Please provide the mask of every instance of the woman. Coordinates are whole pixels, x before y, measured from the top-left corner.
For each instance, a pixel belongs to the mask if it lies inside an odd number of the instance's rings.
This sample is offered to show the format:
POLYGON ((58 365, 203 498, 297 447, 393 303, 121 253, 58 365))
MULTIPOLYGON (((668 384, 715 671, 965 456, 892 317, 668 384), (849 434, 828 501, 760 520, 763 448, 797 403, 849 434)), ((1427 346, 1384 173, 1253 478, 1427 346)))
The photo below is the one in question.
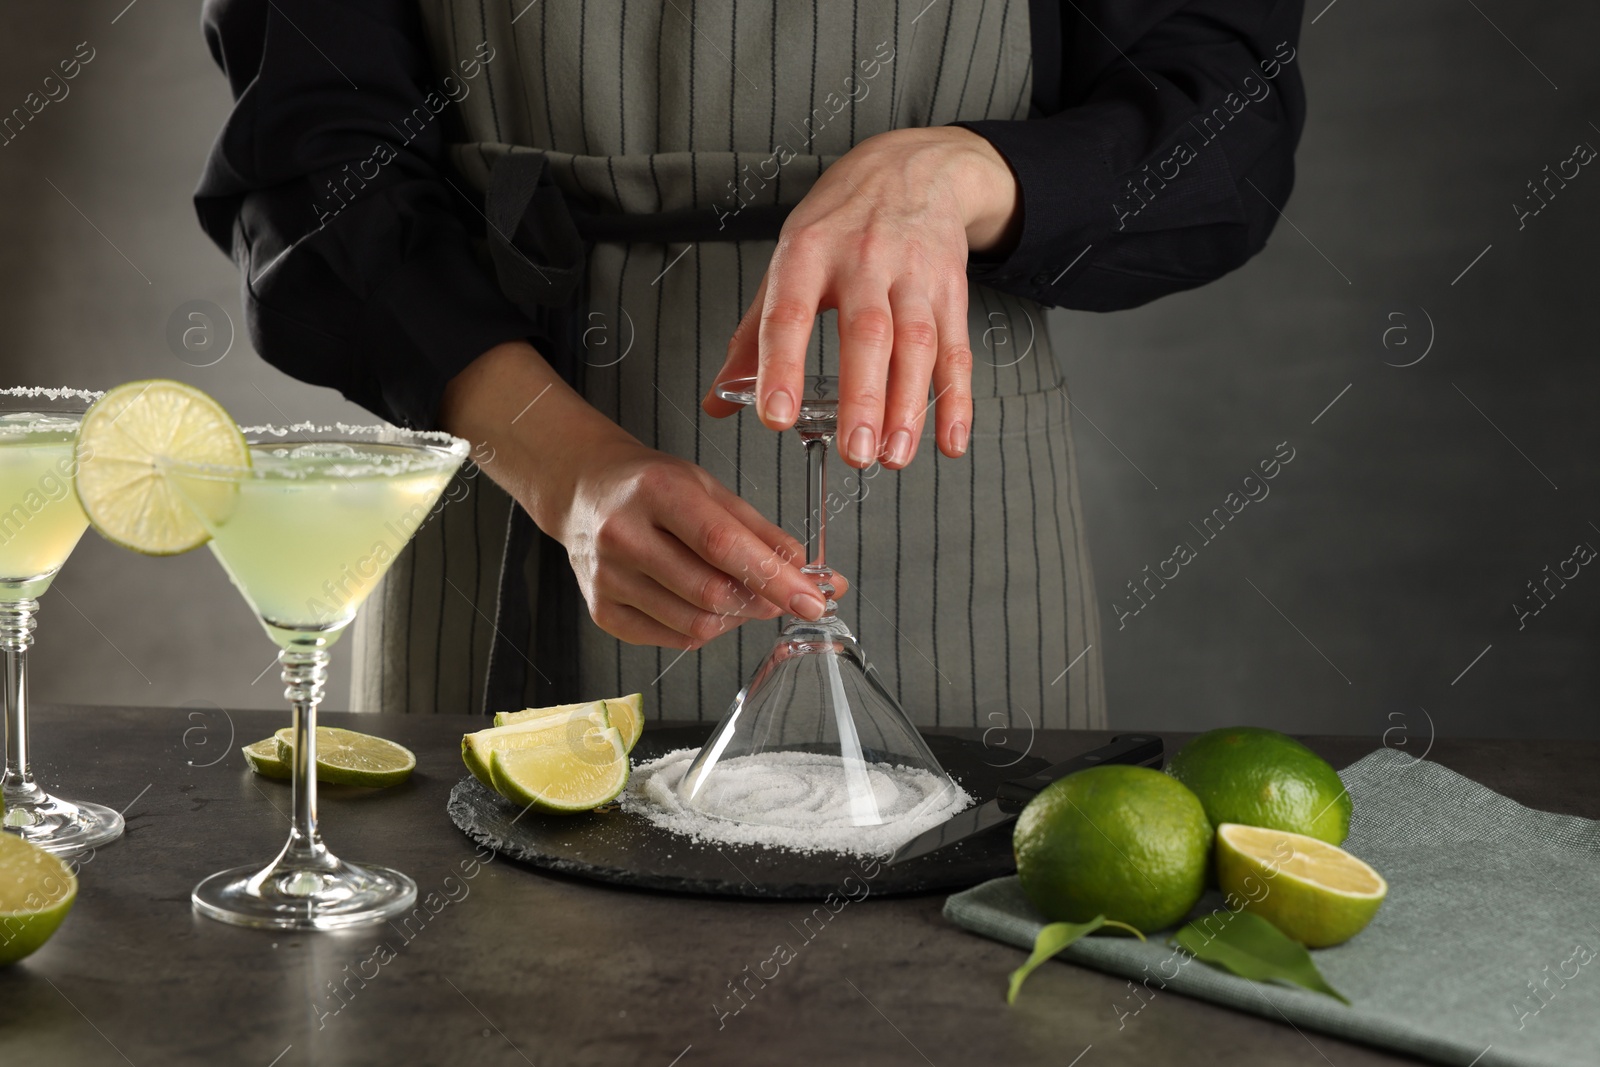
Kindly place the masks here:
POLYGON ((470 439, 485 477, 466 482, 376 594, 358 632, 355 707, 433 711, 491 710, 652 688, 655 715, 714 718, 765 652, 781 611, 813 618, 823 607, 798 560, 804 496, 790 427, 806 372, 841 375, 840 453, 855 470, 829 508, 829 561, 857 584, 842 611, 913 718, 923 724, 1105 726, 1097 623, 1065 392, 1040 305, 1111 311, 1206 282, 1241 264, 1262 247, 1290 187, 1304 103, 1294 55, 1301 5, 1250 0, 1074 3, 1055 0, 719 0, 423 0, 207 0, 205 32, 238 100, 196 195, 202 225, 241 265, 252 340, 268 361, 405 425, 442 427, 470 439), (714 381, 760 372, 756 410, 740 419, 710 391, 714 381))

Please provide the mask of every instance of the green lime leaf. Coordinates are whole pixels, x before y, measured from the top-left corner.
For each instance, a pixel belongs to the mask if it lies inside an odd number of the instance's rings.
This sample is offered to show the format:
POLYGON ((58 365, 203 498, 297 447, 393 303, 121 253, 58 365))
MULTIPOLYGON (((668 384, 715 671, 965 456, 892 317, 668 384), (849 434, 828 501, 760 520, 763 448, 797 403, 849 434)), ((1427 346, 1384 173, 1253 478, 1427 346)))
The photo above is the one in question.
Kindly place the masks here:
POLYGON ((1055 922, 1044 926, 1036 937, 1032 954, 1024 964, 1011 974, 1007 1000, 1008 1004, 1013 1004, 1024 981, 1037 967, 1081 938, 1103 927, 1115 927, 1128 931, 1143 941, 1145 936, 1134 927, 1100 915, 1084 923, 1055 922))
POLYGON ((1283 933, 1266 919, 1246 911, 1234 913, 1219 909, 1206 918, 1189 923, 1176 932, 1172 941, 1204 962, 1254 981, 1276 981, 1296 985, 1334 998, 1347 1005, 1349 1001, 1329 985, 1319 972, 1306 948, 1283 933))

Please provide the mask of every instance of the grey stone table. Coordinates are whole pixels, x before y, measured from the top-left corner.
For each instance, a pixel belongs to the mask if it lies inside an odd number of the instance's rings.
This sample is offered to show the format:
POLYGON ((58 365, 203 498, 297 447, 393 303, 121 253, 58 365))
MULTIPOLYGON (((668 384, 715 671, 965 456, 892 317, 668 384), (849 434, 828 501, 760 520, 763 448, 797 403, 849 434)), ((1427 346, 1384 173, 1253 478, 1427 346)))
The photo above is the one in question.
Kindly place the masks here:
MULTIPOLYGON (((861 900, 799 933, 811 904, 691 898, 631 891, 551 876, 495 858, 482 861, 443 811, 449 789, 460 778, 459 735, 482 724, 467 718, 327 715, 323 721, 389 736, 417 751, 418 771, 405 786, 382 792, 324 789, 321 810, 326 839, 343 857, 387 863, 412 875, 437 908, 425 923, 310 936, 233 929, 193 915, 187 895, 198 879, 222 867, 271 857, 286 834, 289 788, 246 772, 236 747, 269 735, 288 715, 247 710, 42 708, 34 739, 42 778, 65 794, 126 808, 128 835, 84 861, 77 906, 53 941, 23 963, 0 972, 0 1065, 88 1065, 519 1065, 890 1064, 894 1065, 1335 1064, 1340 1067, 1407 1062, 1373 1050, 1173 996, 1157 1000, 1119 1031, 1114 1005, 1126 994, 1123 981, 1067 965, 1038 971, 1016 1008, 1004 1005, 1005 976, 1022 960, 1018 951, 951 928, 940 916, 942 897, 861 900), (768 959, 781 941, 797 951, 746 1003, 729 992, 768 959)), ((1439 739, 1430 757, 1528 805, 1600 818, 1600 792, 1591 788, 1600 743, 1439 739)), ((1105 734, 1050 732, 1033 739, 1033 752, 1058 760, 1101 742, 1105 734)), ((1340 767, 1380 744, 1380 738, 1308 738, 1308 742, 1340 767)))

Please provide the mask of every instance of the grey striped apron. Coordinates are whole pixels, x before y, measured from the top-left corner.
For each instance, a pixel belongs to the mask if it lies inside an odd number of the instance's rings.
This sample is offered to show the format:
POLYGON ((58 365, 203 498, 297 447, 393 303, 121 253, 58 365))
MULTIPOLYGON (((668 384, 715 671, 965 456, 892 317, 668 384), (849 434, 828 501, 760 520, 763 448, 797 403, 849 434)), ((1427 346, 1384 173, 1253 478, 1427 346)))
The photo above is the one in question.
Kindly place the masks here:
MULTIPOLYGON (((816 3, 673 0, 425 0, 422 6, 439 70, 454 70, 486 40, 495 51, 459 105, 466 138, 452 149, 460 179, 482 194, 500 157, 539 150, 566 199, 613 213, 648 215, 714 207, 723 218, 799 201, 827 165, 865 137, 891 129, 1026 114, 1031 68, 1026 0, 822 0, 816 3)), ((829 519, 829 562, 853 582, 841 609, 886 683, 919 725, 1102 727, 1106 724, 1096 613, 1066 393, 1039 305, 975 285, 970 292, 975 408, 969 455, 953 461, 937 455, 930 418, 916 459, 906 471, 831 469, 831 486, 845 502, 829 519)), ((752 622, 692 653, 623 644, 600 630, 583 610, 553 611, 560 546, 514 538, 510 499, 481 474, 452 486, 456 501, 423 530, 374 594, 356 627, 355 708, 460 713, 644 690, 650 716, 715 720, 769 648, 779 624, 752 622), (507 597, 527 596, 535 611, 508 612, 507 597), (519 680, 491 691, 490 673, 519 680)), ((698 403, 772 254, 771 239, 658 243, 605 239, 590 247, 576 383, 589 401, 647 444, 698 463, 798 537, 805 509, 802 452, 795 434, 772 434, 750 415, 711 420, 698 403)), ((823 374, 837 371, 835 313, 826 313, 813 334, 810 364, 823 374)))

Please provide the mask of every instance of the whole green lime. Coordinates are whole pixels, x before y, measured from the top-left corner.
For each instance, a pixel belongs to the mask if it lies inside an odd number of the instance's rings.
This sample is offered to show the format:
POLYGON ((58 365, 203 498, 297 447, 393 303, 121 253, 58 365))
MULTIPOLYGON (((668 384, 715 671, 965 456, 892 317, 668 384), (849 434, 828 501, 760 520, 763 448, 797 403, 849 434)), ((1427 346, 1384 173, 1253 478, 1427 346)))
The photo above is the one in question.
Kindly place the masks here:
POLYGON ((1233 823, 1299 833, 1339 846, 1348 834, 1351 811, 1351 798, 1334 768, 1302 744, 1279 732, 1254 727, 1232 727, 1206 732, 1190 742, 1172 757, 1166 772, 1190 788, 1200 800, 1212 824, 1233 823))
POLYGON ((1203 891, 1213 832, 1201 803, 1187 787, 1159 771, 1128 765, 1104 765, 1077 772, 1050 784, 1027 805, 1015 827, 1013 841, 1020 885, 1037 910, 1050 921, 1085 922, 1101 914, 1150 933, 1175 923, 1193 907, 1203 891))

